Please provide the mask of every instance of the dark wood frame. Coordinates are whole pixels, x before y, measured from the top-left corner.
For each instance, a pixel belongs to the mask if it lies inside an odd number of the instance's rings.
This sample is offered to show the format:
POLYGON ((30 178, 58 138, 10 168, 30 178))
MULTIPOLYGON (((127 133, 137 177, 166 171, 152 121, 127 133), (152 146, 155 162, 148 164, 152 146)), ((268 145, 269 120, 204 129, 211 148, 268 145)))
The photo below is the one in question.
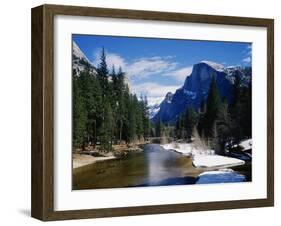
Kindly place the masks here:
POLYGON ((274 206, 274 19, 268 19, 237 17, 203 15, 131 10, 117 9, 51 5, 43 5, 32 9, 32 188, 31 213, 32 217, 45 221, 56 220, 107 217, 167 213, 193 211, 212 210, 242 208, 274 206), (54 108, 53 101, 54 95, 53 76, 54 15, 92 16, 99 17, 121 18, 164 21, 190 22, 199 23, 263 27, 267 28, 267 130, 268 134, 267 143, 267 198, 263 199, 198 203, 188 203, 163 205, 114 208, 93 209, 87 210, 54 211, 54 198, 53 183, 54 173, 53 168, 54 164, 53 159, 53 130, 54 118, 53 114, 54 108))

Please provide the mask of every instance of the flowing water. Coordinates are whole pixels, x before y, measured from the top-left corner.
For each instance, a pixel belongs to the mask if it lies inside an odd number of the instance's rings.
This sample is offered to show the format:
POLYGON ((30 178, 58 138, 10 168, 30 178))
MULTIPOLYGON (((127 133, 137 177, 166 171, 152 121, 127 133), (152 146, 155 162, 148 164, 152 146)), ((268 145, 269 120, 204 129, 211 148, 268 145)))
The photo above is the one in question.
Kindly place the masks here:
MULTIPOLYGON (((76 169, 73 174, 73 190, 82 189, 107 188, 127 187, 148 186, 173 185, 194 184, 198 179, 198 175, 204 171, 193 167, 191 158, 172 151, 163 150, 161 146, 157 144, 148 144, 143 147, 143 152, 130 153, 124 158, 102 161, 76 169)), ((239 168, 239 172, 246 175, 250 169, 239 168)))

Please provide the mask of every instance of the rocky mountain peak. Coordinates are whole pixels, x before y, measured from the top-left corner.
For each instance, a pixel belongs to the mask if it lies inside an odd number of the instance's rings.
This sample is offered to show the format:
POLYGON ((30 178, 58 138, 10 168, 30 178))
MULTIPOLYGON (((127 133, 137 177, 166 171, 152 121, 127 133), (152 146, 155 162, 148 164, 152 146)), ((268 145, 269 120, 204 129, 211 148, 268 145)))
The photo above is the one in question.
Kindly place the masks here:
POLYGON ((215 78, 221 97, 226 98, 230 103, 232 100, 232 95, 233 85, 237 75, 239 76, 243 85, 247 86, 251 81, 251 70, 246 70, 240 67, 226 68, 220 64, 214 62, 208 61, 201 61, 193 66, 192 73, 188 76, 187 76, 183 86, 177 90, 174 94, 170 92, 167 93, 165 98, 160 105, 160 108, 157 114, 153 117, 152 121, 156 121, 160 117, 163 122, 175 121, 179 114, 185 111, 187 107, 191 107, 196 110, 199 108, 202 101, 207 99, 210 85, 213 76, 215 78))
POLYGON ((86 70, 90 71, 90 73, 95 75, 96 74, 96 70, 92 63, 89 60, 81 50, 77 44, 73 41, 72 43, 73 47, 72 50, 73 62, 72 67, 78 77, 82 71, 86 70))
POLYGON ((171 103, 174 95, 172 92, 168 92, 165 97, 165 101, 168 103, 171 103))

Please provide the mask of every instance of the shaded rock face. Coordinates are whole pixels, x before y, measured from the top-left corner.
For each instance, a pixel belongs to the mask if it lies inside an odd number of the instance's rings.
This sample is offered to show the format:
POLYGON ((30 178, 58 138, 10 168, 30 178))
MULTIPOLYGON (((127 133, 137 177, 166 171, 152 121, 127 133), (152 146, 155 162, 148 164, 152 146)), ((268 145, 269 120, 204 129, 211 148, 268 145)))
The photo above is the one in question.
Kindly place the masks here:
POLYGON ((176 90, 175 94, 169 93, 166 96, 166 97, 160 105, 160 108, 157 114, 152 118, 152 122, 156 122, 160 118, 162 122, 173 122, 177 119, 178 115, 186 110, 188 106, 198 110, 202 101, 207 99, 209 89, 212 76, 214 76, 221 96, 222 98, 226 98, 229 103, 232 101, 233 85, 235 80, 235 76, 240 76, 243 85, 248 85, 250 81, 251 76, 245 74, 241 68, 235 67, 231 68, 215 67, 212 65, 205 62, 201 62, 194 65, 192 73, 187 77, 183 86, 177 90, 176 90))
POLYGON ((171 110, 173 109, 171 108, 173 104, 174 94, 173 94, 170 92, 168 92, 165 97, 165 98, 161 103, 159 107, 158 113, 152 118, 152 121, 156 121, 159 116, 163 122, 164 120, 162 119, 168 119, 172 114, 171 110))

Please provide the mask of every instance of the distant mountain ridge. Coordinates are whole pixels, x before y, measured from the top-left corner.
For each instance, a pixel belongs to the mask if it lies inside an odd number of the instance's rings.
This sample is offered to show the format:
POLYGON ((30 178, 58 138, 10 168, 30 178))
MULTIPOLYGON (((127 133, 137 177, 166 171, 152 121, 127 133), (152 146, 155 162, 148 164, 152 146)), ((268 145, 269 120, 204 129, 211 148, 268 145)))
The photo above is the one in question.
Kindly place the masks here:
POLYGON ((162 122, 174 122, 177 118, 179 114, 185 111, 187 107, 191 107, 195 109, 195 110, 199 109, 202 100, 206 101, 208 94, 209 88, 212 76, 214 76, 221 96, 222 97, 226 98, 229 103, 232 101, 232 94, 235 77, 238 76, 240 77, 242 86, 248 86, 251 81, 251 68, 235 67, 225 67, 217 63, 208 61, 203 61, 199 63, 194 65, 192 72, 186 79, 183 86, 180 88, 173 94, 169 92, 159 106, 160 106, 159 111, 151 118, 152 122, 156 122, 160 118, 162 122))

